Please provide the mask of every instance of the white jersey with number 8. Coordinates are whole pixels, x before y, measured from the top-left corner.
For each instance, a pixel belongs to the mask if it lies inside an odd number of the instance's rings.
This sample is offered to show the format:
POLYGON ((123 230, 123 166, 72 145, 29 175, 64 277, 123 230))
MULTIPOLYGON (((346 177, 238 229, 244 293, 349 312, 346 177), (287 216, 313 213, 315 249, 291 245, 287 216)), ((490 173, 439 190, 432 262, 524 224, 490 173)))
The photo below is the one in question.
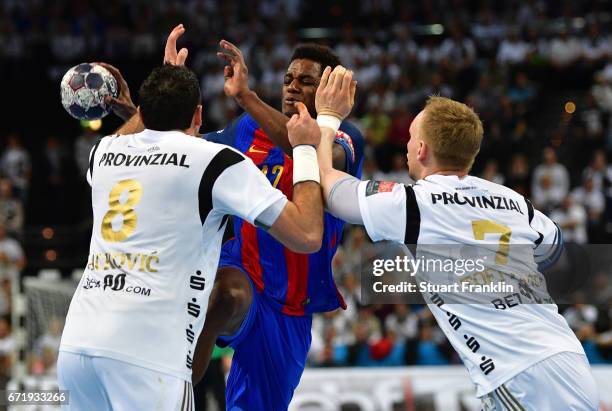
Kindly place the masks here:
POLYGON ((93 229, 87 266, 70 305, 60 349, 67 352, 111 358, 169 374, 191 382, 191 370, 197 339, 202 329, 219 259, 222 238, 228 215, 236 215, 252 223, 261 212, 277 201, 282 201, 284 195, 273 187, 253 163, 236 150, 177 132, 145 131, 136 135, 104 137, 92 150, 87 178, 92 187, 93 229))

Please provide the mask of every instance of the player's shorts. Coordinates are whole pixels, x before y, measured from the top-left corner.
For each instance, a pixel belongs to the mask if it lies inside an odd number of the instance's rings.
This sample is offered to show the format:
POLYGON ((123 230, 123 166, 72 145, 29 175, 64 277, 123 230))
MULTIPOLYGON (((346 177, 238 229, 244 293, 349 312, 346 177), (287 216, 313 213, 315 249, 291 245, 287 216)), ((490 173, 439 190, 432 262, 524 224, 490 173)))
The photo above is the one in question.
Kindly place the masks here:
POLYGON ((562 352, 539 362, 514 377, 486 396, 482 398, 482 411, 558 411, 562 410, 583 411, 596 411, 600 408, 596 383, 591 373, 586 355, 570 352, 562 352))
POLYGON ((60 351, 57 366, 59 390, 68 390, 68 404, 61 407, 62 411, 124 411, 147 410, 174 411, 194 411, 193 391, 191 383, 179 378, 124 362, 104 357, 94 357, 82 354, 60 351))
MULTIPOLYGON (((311 342, 311 331, 312 319, 311 315, 301 316, 288 316, 274 308, 265 296, 257 292, 251 282, 253 293, 252 303, 246 317, 237 333, 231 336, 218 338, 217 345, 230 346, 235 349, 226 389, 226 411, 286 411, 303 372, 311 342)), ((247 274, 241 266, 223 253, 218 267, 229 266, 238 268, 247 274)))

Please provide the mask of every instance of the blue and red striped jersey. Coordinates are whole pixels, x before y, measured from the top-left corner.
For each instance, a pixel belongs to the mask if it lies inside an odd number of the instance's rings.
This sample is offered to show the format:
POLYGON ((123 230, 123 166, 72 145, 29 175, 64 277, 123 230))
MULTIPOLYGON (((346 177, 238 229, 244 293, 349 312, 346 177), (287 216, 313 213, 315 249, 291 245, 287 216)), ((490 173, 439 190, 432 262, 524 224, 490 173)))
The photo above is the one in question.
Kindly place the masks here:
MULTIPOLYGON (((293 253, 261 228, 257 228, 241 219, 234 217, 233 221, 234 237, 230 241, 233 261, 239 261, 252 280, 258 292, 263 293, 284 313, 290 315, 301 315, 329 311, 346 306, 334 282, 332 271, 332 259, 342 238, 344 222, 328 213, 324 215, 324 236, 321 250, 309 255, 293 253)), ((280 190, 291 200, 293 191, 293 160, 271 141, 251 116, 245 113, 224 129, 204 136, 208 140, 234 147, 251 159, 267 177, 272 185, 280 190)), ((346 154, 346 162, 345 171, 359 178, 363 163, 363 152, 364 140, 359 129, 345 120, 336 135, 336 143, 342 146, 346 154)))

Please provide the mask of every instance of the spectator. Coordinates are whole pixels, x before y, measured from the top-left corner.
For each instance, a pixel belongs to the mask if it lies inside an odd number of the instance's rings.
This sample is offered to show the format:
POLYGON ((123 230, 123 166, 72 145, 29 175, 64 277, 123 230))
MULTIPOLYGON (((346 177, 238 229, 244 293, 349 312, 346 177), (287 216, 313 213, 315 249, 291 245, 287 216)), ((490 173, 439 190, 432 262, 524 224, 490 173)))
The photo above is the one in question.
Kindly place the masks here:
POLYGON ((84 127, 83 131, 75 141, 74 148, 75 163, 76 163, 79 173, 82 178, 79 180, 85 181, 84 177, 89 167, 89 155, 95 143, 101 136, 89 127, 84 127))
POLYGON ((557 154, 552 148, 548 147, 543 150, 543 163, 535 168, 532 181, 532 199, 536 208, 546 211, 558 206, 568 194, 569 186, 569 174, 565 166, 557 162, 557 154))
MULTIPOLYGON (((368 239, 364 229, 356 226, 351 228, 342 247, 341 265, 341 273, 361 273, 363 266, 374 253, 372 246, 368 239)), ((345 278, 345 282, 353 281, 354 277, 350 279, 345 278)))
POLYGON ((31 164, 30 157, 26 150, 22 147, 19 135, 13 133, 8 135, 6 147, 0 159, 0 170, 3 176, 7 177, 13 185, 16 195, 25 203, 27 198, 31 175, 31 164))
POLYGON ((569 35, 567 27, 562 31, 559 37, 553 39, 551 43, 550 56, 552 64, 559 69, 565 69, 573 64, 582 57, 583 52, 582 47, 577 38, 569 35))
POLYGON ((579 111, 579 119, 586 131, 588 139, 597 143, 602 137, 603 139, 605 125, 604 124, 604 118, 603 113, 597 105, 595 98, 592 93, 588 93, 585 99, 585 107, 579 111))
POLYGON ((460 71, 470 67, 474 64, 476 57, 476 49, 474 43, 470 38, 466 37, 462 29, 456 24, 451 27, 451 37, 450 37, 443 41, 439 49, 439 56, 455 71, 460 71))
POLYGON ((506 183, 508 187, 523 195, 528 196, 530 192, 530 171, 528 162, 526 158, 523 154, 516 154, 511 158, 509 169, 507 173, 508 177, 506 183))
POLYGON ((347 309, 342 312, 341 315, 352 321, 356 320, 359 308, 362 306, 361 301, 361 290, 360 285, 356 278, 356 275, 352 272, 348 272, 344 274, 342 284, 339 290, 347 305, 347 309))
POLYGON ((388 142, 397 150, 405 150, 410 137, 410 126, 414 117, 405 104, 399 104, 398 109, 392 120, 388 142))
POLYGON ((396 152, 392 158, 392 169, 387 173, 382 174, 382 180, 395 182, 407 185, 414 183, 412 179, 409 175, 406 165, 407 160, 405 155, 401 152, 396 152))
POLYGON ((516 75, 514 84, 508 91, 508 96, 514 104, 527 104, 531 103, 536 96, 536 91, 534 87, 530 82, 525 73, 520 72, 516 75))
POLYGON ((38 355, 41 355, 46 348, 58 354, 61 337, 61 335, 63 328, 63 320, 57 317, 52 317, 49 319, 49 323, 46 332, 38 338, 35 343, 34 350, 38 355))
POLYGON ((5 278, 8 270, 15 269, 20 271, 26 266, 26 259, 21 245, 15 239, 8 237, 4 226, 0 224, 0 270, 4 275, 5 278))
POLYGON ((16 344, 11 332, 10 323, 6 317, 0 317, 0 382, 5 386, 6 382, 10 379, 12 362, 16 348, 16 344))
POLYGON ((379 106, 374 106, 369 113, 364 116, 362 120, 362 126, 365 130, 365 137, 368 143, 374 146, 380 145, 386 142, 390 128, 391 122, 390 118, 386 113, 381 110, 379 106))
POLYGON ((449 361, 444 355, 435 339, 434 334, 435 334, 434 327, 436 327, 426 322, 421 326, 417 354, 416 365, 426 366, 443 365, 448 365, 449 361))
POLYGON ((386 329, 382 338, 374 342, 370 347, 370 355, 372 362, 371 366, 383 367, 400 366, 405 364, 404 360, 406 347, 405 343, 397 338, 396 332, 392 329, 386 329))
POLYGON ((499 173, 499 169, 497 161, 493 159, 489 159, 486 164, 483 172, 481 178, 492 182, 498 184, 504 184, 504 176, 499 173))
POLYGON ((395 304, 393 307, 393 312, 386 317, 385 322, 385 328, 387 329, 396 331, 398 340, 403 341, 410 341, 418 339, 418 332, 419 318, 409 305, 405 304, 395 304))
POLYGON ((423 100, 432 95, 439 95, 444 97, 453 98, 454 91, 453 91, 452 87, 445 83, 442 75, 438 72, 433 72, 430 78, 430 82, 428 85, 424 86, 421 93, 421 97, 423 100))
POLYGON ((484 73, 480 78, 477 88, 472 92, 468 98, 472 103, 474 109, 479 115, 485 124, 497 114, 499 110, 499 99, 500 97, 499 92, 492 87, 491 82, 491 77, 484 73))
POLYGON ((598 22, 594 22, 588 25, 588 33, 586 37, 582 39, 581 43, 582 43, 583 56, 586 62, 591 65, 596 65, 610 55, 611 50, 610 41, 610 37, 602 34, 598 22))
POLYGON ((573 201, 582 206, 586 210, 588 218, 587 230, 588 237, 592 243, 599 243, 604 241, 605 232, 602 224, 606 203, 605 195, 600 191, 594 188, 593 178, 590 176, 585 176, 582 186, 575 188, 571 194, 573 201))
POLYGON ((367 325, 359 323, 355 325, 354 331, 355 339, 353 343, 348 346, 347 365, 352 366, 366 366, 370 364, 370 358, 369 345, 368 341, 370 337, 369 331, 367 325))
POLYGON ((24 213, 23 206, 20 200, 14 197, 12 184, 8 178, 0 178, 0 225, 4 225, 8 233, 19 238, 23 235, 24 213))
POLYGON ((584 178, 582 186, 576 188, 571 192, 571 196, 574 202, 584 207, 587 213, 589 221, 589 225, 597 226, 600 222, 603 213, 605 208, 605 198, 602 192, 595 189, 593 179, 590 175, 584 178))
POLYGON ((518 65, 525 63, 529 54, 533 47, 520 38, 518 29, 514 29, 509 31, 509 36, 502 41, 497 54, 497 62, 501 64, 518 65))
POLYGON ((588 217, 586 210, 581 204, 575 203, 571 196, 566 196, 563 200, 560 207, 554 210, 550 214, 550 218, 557 223, 562 230, 564 242, 569 243, 582 244, 586 244, 588 241, 587 229, 588 217))
POLYGON ((591 177, 593 181, 594 189, 603 193, 608 197, 612 197, 612 166, 608 165, 606 153, 602 150, 595 150, 591 163, 582 173, 583 179, 591 177))
POLYGON ((379 319, 374 315, 373 308, 369 306, 366 306, 359 309, 358 314, 356 321, 357 325, 366 327, 366 332, 368 337, 368 341, 375 341, 381 338, 382 334, 382 328, 379 319))

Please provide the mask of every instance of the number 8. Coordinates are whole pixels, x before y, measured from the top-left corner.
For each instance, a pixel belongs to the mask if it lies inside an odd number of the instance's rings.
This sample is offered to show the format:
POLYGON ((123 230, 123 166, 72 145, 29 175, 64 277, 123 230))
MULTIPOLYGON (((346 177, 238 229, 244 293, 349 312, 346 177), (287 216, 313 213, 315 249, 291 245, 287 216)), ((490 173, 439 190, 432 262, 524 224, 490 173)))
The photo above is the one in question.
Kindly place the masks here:
POLYGON ((101 229, 102 237, 109 242, 121 242, 128 238, 135 230, 137 221, 137 217, 134 208, 140 201, 142 194, 142 185, 137 180, 130 179, 123 180, 114 185, 110 192, 108 203, 110 208, 103 218, 101 229), (113 230, 112 221, 118 215, 122 215, 123 219, 121 226, 118 231, 113 230), (127 190, 128 192, 127 200, 123 203, 120 202, 120 196, 127 190))

